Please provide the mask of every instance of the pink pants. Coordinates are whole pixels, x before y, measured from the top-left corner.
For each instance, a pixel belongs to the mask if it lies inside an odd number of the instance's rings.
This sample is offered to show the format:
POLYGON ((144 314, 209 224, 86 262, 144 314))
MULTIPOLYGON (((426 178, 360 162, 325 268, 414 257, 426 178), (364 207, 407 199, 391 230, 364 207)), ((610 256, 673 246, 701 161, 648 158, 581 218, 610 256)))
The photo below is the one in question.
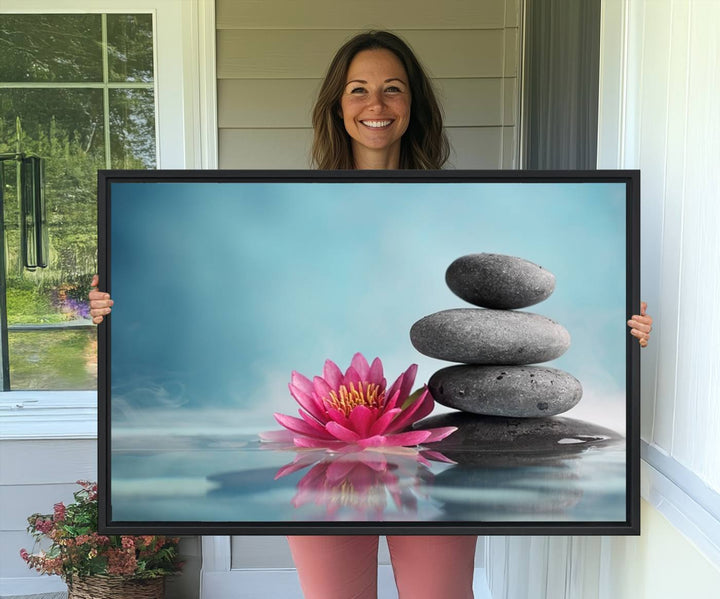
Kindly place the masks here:
MULTIPOLYGON (((388 536, 387 538, 399 599, 473 599, 472 586, 477 536, 388 536)), ((305 599, 377 599, 377 570, 378 536, 289 536, 288 540, 300 580, 305 599)))

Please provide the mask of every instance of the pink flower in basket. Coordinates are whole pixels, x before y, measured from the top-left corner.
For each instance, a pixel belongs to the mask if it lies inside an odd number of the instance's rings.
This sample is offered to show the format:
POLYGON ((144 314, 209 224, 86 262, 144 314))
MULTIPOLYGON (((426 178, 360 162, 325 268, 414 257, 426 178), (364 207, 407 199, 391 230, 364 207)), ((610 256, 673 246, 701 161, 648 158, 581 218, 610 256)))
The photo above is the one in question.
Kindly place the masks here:
MULTIPOLYGON (((182 566, 178 556, 178 539, 161 536, 100 535, 97 531, 98 509, 97 484, 87 481, 78 481, 81 489, 73 493, 75 501, 66 505, 60 502, 54 505, 52 514, 33 514, 28 517, 28 531, 36 541, 33 553, 21 548, 20 556, 31 568, 42 574, 59 575, 68 583, 71 597, 86 597, 78 592, 78 585, 90 584, 89 580, 101 580, 106 582, 114 576, 129 583, 148 584, 180 571, 182 566), (40 549, 41 544, 46 548, 40 549)), ((140 597, 139 595, 117 595, 99 590, 93 597, 127 596, 140 597)))

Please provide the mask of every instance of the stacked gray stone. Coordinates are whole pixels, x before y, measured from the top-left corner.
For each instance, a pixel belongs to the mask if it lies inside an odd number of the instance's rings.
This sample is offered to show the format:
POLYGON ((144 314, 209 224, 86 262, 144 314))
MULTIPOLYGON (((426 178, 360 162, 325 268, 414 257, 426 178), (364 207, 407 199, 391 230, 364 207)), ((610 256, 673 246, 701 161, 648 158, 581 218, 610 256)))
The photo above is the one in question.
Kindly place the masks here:
POLYGON ((440 369, 429 379, 429 389, 435 400, 444 405, 474 414, 511 417, 546 417, 563 413, 575 406, 582 397, 582 387, 579 381, 568 373, 558 369, 535 365, 558 358, 570 347, 570 335, 563 326, 542 315, 516 310, 539 303, 551 295, 555 286, 555 275, 537 265, 521 258, 497 254, 481 253, 460 257, 449 266, 446 273, 446 283, 454 293, 478 308, 461 308, 441 311, 422 318, 412 326, 410 334, 412 345, 424 355, 460 364, 440 369))

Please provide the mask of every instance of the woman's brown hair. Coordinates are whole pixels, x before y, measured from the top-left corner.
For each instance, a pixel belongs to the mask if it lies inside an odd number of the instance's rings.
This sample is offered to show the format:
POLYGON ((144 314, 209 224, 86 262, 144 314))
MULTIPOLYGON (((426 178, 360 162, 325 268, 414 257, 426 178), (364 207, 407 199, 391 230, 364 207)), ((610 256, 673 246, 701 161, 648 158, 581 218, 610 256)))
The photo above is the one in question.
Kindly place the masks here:
POLYGON ((340 109, 340 101, 345 85, 348 68, 355 55, 364 50, 383 49, 393 52, 402 63, 408 76, 412 100, 409 125, 401 140, 400 169, 440 169, 449 157, 449 145, 442 127, 442 113, 429 78, 409 46, 397 36, 386 31, 370 31, 354 36, 339 49, 331 62, 319 92, 312 116, 314 135, 312 150, 312 161, 317 168, 325 170, 344 169, 354 169, 354 164, 350 139, 345 129, 340 109))

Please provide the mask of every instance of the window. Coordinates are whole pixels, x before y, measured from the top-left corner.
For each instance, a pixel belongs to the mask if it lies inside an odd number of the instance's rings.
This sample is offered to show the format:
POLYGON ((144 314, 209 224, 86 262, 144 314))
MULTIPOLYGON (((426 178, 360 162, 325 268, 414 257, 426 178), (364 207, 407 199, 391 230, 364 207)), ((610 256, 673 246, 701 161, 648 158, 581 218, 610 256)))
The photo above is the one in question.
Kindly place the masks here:
POLYGON ((5 265, 0 275, 6 282, 6 313, 0 315, 3 345, 3 389, 95 389, 97 381, 96 330, 89 319, 86 299, 92 275, 96 272, 96 170, 103 168, 155 168, 156 148, 153 22, 152 14, 16 14, 0 16, 0 158, 3 206, 5 265), (22 251, 24 222, 20 208, 23 192, 18 195, 20 158, 38 155, 44 162, 44 214, 35 217, 44 222, 48 245, 46 267, 27 268, 22 251))

